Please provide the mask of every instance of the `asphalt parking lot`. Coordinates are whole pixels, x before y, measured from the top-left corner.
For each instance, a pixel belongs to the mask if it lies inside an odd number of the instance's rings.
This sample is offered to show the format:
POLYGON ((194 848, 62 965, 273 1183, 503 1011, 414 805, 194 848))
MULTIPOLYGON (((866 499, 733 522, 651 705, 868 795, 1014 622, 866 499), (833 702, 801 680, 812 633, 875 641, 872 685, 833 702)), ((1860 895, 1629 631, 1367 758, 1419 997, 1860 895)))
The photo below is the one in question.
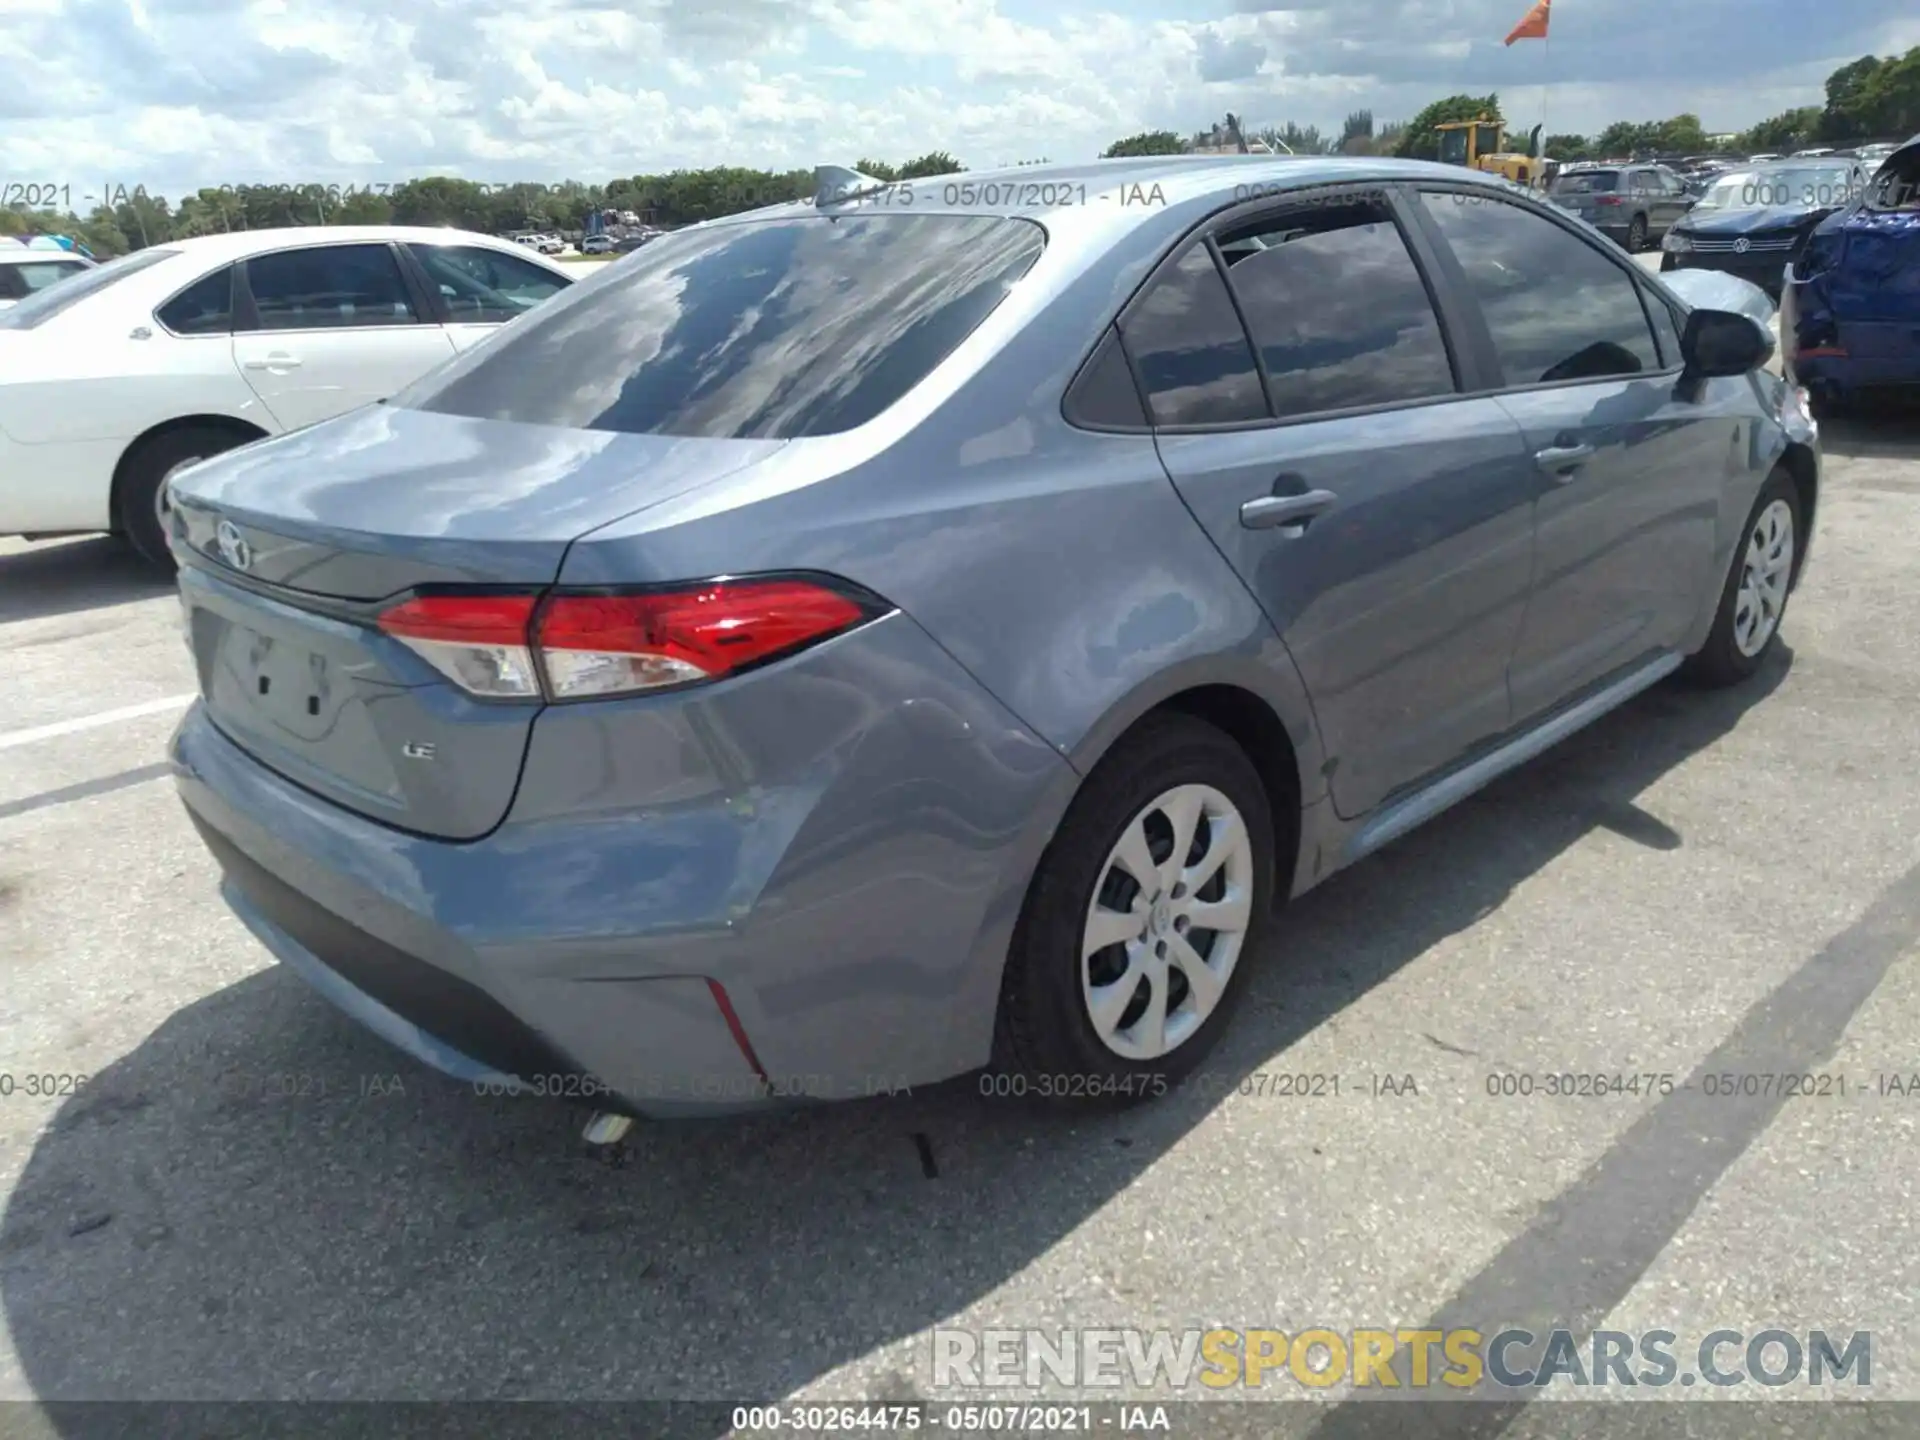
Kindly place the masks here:
MULTIPOLYGON (((1810 571, 1788 614, 1780 660, 1745 690, 1709 695, 1665 685, 1308 897, 1283 918, 1216 1064, 1217 1083, 1117 1117, 1061 1119, 957 1082, 936 1092, 778 1116, 637 1129, 615 1165, 579 1144, 578 1117, 533 1100, 490 1099, 416 1068, 280 971, 217 901, 214 872, 164 779, 163 745, 193 685, 171 595, 109 539, 0 545, 0 1096, 0 1399, 951 1398, 931 1384, 931 1327, 1496 1327, 1873 1332, 1871 1398, 1920 1400, 1920 975, 1920 555, 1920 414, 1888 414, 1827 428, 1827 488, 1810 571), (1498 1094, 1502 1075, 1672 1076, 1678 1088, 1571 1098, 1498 1094), (1816 1096, 1727 1092, 1701 1076, 1834 1076, 1816 1096), (1338 1077, 1311 1099, 1282 1093, 1281 1076, 1338 1077)), ((1274 1410, 1252 1433, 1364 1433, 1362 1405, 1274 1410)), ((1514 1436, 1572 1434, 1542 1403, 1502 1422, 1514 1436)), ((1816 1399, 1804 1385, 1713 1398, 1816 1399)))

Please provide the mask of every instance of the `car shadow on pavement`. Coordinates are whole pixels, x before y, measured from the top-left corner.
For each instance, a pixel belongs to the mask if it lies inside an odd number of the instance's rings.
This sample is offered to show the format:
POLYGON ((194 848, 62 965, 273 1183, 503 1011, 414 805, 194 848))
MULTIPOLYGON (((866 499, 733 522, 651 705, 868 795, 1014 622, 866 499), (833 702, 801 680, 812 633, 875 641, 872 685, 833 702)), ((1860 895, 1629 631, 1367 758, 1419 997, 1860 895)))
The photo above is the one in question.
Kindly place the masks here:
MULTIPOLYGON (((723 1121, 639 1126, 613 1164, 579 1144, 577 1116, 541 1101, 490 1099, 414 1067, 273 966, 183 1009, 67 1101, 35 1143, 0 1226, 0 1305, 27 1387, 44 1399, 777 1399, 839 1367, 947 1320, 1016 1276, 1154 1167, 1219 1101, 1179 1090, 1140 1110, 1090 1117, 1037 1113, 961 1080, 912 1096, 723 1121)), ((1792 656, 1783 650, 1750 685, 1717 693, 1663 685, 1296 904, 1282 917, 1214 1065, 1226 1091, 1449 936, 1472 926, 1562 852, 1599 826, 1667 850, 1687 840, 1637 809, 1636 796, 1734 727, 1787 676, 1792 656)), ((1276 1184, 1327 1162, 1281 1133, 1260 1160, 1276 1184)), ((873 1399, 902 1401, 917 1393, 904 1358, 890 1364, 873 1399)), ((1173 1315, 1141 1314, 1142 1325, 1181 1324, 1173 1315)))
POLYGON ((1821 443, 1824 454, 1851 458, 1912 460, 1920 450, 1920 397, 1878 397, 1862 403, 1845 414, 1821 421, 1821 443))
POLYGON ((103 536, 46 543, 0 555, 0 624, 104 608, 161 595, 173 588, 173 579, 143 562, 131 548, 114 537, 103 536))

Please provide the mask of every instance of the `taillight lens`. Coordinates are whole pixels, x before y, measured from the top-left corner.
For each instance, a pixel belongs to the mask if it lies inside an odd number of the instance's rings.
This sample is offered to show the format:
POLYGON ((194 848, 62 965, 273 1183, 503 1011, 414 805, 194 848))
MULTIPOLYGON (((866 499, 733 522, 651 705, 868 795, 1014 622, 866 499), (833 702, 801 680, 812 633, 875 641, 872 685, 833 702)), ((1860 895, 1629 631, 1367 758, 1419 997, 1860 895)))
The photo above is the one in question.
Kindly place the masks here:
POLYGON ((378 625, 470 693, 488 698, 569 700, 629 694, 711 680, 819 642, 880 614, 885 609, 866 596, 803 578, 746 578, 672 589, 584 594, 557 592, 542 604, 539 596, 454 593, 416 596, 382 613, 378 625))
POLYGON ((498 699, 536 699, 542 694, 528 636, 538 596, 531 594, 446 593, 413 597, 383 612, 378 621, 381 630, 394 637, 471 694, 498 699))

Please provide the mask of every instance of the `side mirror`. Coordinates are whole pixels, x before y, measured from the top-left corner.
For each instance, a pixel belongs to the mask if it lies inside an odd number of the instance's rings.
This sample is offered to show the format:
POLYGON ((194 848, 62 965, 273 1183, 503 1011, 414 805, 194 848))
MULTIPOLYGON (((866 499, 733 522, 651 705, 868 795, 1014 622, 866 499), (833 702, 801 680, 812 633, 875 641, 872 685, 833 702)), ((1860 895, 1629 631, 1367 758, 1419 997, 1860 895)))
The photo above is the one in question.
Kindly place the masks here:
POLYGON ((1697 308, 1689 314, 1681 339, 1681 351, 1687 375, 1698 378, 1732 377, 1744 375, 1765 365, 1772 357, 1776 345, 1769 330, 1748 316, 1730 311, 1697 308))

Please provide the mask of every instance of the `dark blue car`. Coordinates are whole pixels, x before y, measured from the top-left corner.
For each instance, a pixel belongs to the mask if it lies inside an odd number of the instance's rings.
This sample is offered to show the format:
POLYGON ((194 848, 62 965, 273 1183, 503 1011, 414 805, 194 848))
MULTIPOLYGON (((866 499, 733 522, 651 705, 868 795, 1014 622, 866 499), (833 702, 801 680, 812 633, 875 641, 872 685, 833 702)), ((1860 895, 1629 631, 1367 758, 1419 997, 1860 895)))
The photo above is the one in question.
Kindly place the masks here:
POLYGON ((1778 301, 1786 267, 1813 230, 1828 216, 1852 206, 1866 190, 1867 174, 1857 161, 1844 157, 1793 160, 1748 166, 1721 175, 1705 190, 1685 217, 1672 226, 1662 243, 1662 270, 1709 269, 1730 273, 1760 286, 1778 301))
POLYGON ((1920 135, 1886 158, 1856 206, 1831 216, 1818 226, 1788 272, 1781 302, 1783 361, 1788 373, 1828 407, 1838 409, 1861 390, 1920 387, 1920 135))

